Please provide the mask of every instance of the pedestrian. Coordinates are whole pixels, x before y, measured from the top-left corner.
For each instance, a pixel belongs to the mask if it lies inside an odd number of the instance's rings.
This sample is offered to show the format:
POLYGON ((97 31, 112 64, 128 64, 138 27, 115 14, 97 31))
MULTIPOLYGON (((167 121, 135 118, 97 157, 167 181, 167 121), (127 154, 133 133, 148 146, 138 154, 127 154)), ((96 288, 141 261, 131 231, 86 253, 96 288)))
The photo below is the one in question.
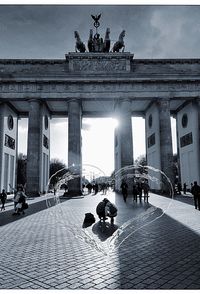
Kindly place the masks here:
MULTIPOLYGON (((14 191, 14 211, 13 215, 20 215, 20 212, 22 208, 22 204, 25 203, 26 196, 23 191, 23 187, 21 186, 19 186, 17 190, 14 191)), ((22 209, 23 215, 24 213, 22 209)))
POLYGON ((92 190, 92 184, 90 183, 89 182, 86 186, 86 187, 88 190, 88 194, 91 194, 92 190))
POLYGON ((186 187, 187 189, 187 184, 185 182, 183 185, 183 192, 185 195, 187 190, 186 187))
POLYGON ((191 190, 192 195, 193 193, 194 199, 194 204, 196 210, 198 208, 200 211, 200 187, 198 184, 197 186, 197 181, 194 181, 194 184, 191 190))
POLYGON ((182 187, 180 182, 178 182, 177 187, 179 195, 181 195, 182 187))
POLYGON ((117 207, 106 198, 105 198, 97 205, 96 210, 96 212, 99 217, 100 220, 103 220, 104 223, 108 216, 109 217, 111 218, 111 224, 114 224, 114 217, 118 216, 117 215, 117 207))
POLYGON ((1 211, 4 210, 5 210, 5 204, 7 197, 7 192, 6 194, 5 189, 3 189, 1 194, 0 195, 0 199, 2 204, 1 211))
POLYGON ((94 194, 96 195, 98 193, 99 187, 98 189, 98 185, 99 184, 95 183, 94 188, 94 194))
POLYGON ((143 189, 142 184, 141 182, 138 182, 137 187, 139 197, 140 203, 142 199, 142 187, 143 189))
POLYGON ((101 188, 104 195, 105 195, 107 190, 106 187, 106 183, 102 183, 102 184, 101 188))
POLYGON ((128 186, 126 182, 124 180, 121 185, 121 186, 122 193, 123 197, 125 203, 128 195, 128 186))
POLYGON ((26 199, 27 197, 23 191, 22 192, 20 195, 19 202, 18 200, 18 205, 21 204, 21 207, 19 207, 18 212, 19 215, 21 211, 23 215, 24 214, 25 214, 24 210, 28 208, 28 205, 26 203, 26 199))
POLYGON ((145 181, 143 184, 144 198, 144 202, 147 202, 148 204, 149 191, 149 187, 150 189, 148 182, 149 181, 145 181))
POLYGON ((114 217, 118 216, 117 215, 117 210, 118 210, 116 206, 114 205, 116 204, 111 203, 106 197, 104 200, 105 204, 106 202, 105 211, 105 216, 107 216, 111 218, 111 223, 113 226, 114 222, 114 217))
POLYGON ((138 192, 136 183, 134 181, 133 186, 133 201, 136 201, 137 203, 137 198, 138 192))
POLYGON ((103 220, 105 223, 106 218, 105 211, 106 202, 103 200, 100 202, 99 202, 96 208, 96 212, 100 220, 103 220))

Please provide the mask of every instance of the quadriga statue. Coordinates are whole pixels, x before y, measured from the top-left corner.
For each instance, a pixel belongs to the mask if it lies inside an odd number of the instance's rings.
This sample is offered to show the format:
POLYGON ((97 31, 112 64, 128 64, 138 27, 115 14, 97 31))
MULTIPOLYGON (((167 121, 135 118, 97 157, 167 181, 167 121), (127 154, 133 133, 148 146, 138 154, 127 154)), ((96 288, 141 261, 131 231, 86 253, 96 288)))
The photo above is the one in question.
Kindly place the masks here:
POLYGON ((119 36, 119 37, 118 41, 114 44, 112 51, 115 52, 119 52, 119 51, 121 48, 123 53, 125 48, 124 41, 125 40, 123 40, 125 36, 125 30, 123 30, 119 36))
POLYGON ((81 52, 85 52, 86 50, 86 48, 84 44, 81 40, 78 32, 76 31, 75 30, 74 35, 76 40, 75 51, 75 52, 79 52, 77 51, 81 52))

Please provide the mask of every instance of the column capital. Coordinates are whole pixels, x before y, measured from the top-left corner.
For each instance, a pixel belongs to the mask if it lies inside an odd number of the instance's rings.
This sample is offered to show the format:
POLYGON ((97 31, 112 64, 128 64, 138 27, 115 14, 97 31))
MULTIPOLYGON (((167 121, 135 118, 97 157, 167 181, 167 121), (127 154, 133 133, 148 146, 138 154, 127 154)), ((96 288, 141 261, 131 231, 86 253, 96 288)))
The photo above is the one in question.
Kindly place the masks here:
POLYGON ((69 107, 73 105, 77 105, 80 109, 81 113, 82 111, 82 103, 81 99, 75 98, 73 98, 66 101, 67 102, 68 110, 69 112, 69 107))
POLYGON ((70 98, 72 99, 68 99, 66 100, 67 104, 75 102, 81 104, 81 99, 77 98, 70 98))
POLYGON ((117 107, 118 105, 118 109, 121 113, 125 112, 129 112, 132 113, 131 106, 132 100, 129 98, 124 98, 126 99, 120 98, 118 101, 117 107))
POLYGON ((170 99, 161 99, 157 100, 156 104, 160 109, 165 110, 169 110, 170 106, 170 99))
POLYGON ((31 102, 37 102, 41 104, 43 102, 39 99, 35 98, 27 98, 26 101, 31 102))
POLYGON ((130 102, 131 104, 132 100, 131 98, 120 98, 118 99, 119 103, 121 103, 130 102))
POLYGON ((156 104, 161 105, 167 103, 171 102, 170 101, 170 98, 156 98, 155 101, 156 104))

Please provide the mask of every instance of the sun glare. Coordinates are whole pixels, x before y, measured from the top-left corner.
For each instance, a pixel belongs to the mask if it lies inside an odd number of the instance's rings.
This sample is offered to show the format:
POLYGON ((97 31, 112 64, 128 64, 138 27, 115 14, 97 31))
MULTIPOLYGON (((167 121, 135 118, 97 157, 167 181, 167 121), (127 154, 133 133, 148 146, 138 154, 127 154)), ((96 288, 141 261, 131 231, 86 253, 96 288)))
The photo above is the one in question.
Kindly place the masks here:
POLYGON ((114 129, 118 127, 119 125, 119 121, 117 119, 113 118, 112 119, 112 124, 114 129))

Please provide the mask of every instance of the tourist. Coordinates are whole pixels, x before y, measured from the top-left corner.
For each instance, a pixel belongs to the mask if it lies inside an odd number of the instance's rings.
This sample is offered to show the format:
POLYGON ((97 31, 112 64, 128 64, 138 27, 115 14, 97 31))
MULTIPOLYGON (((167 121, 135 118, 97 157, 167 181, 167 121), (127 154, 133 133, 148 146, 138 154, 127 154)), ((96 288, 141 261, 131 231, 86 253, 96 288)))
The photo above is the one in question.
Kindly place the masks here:
POLYGON ((196 210, 198 208, 200 211, 200 187, 198 184, 197 186, 197 181, 194 181, 194 184, 191 190, 192 195, 193 193, 194 199, 194 204, 196 210))
POLYGON ((88 183, 86 186, 86 187, 88 190, 88 194, 91 194, 92 190, 92 186, 93 187, 91 183, 88 183))
POLYGON ((143 189, 142 184, 141 182, 138 182, 137 187, 139 197, 140 203, 142 199, 142 187, 143 189))
POLYGON ((95 183, 94 188, 94 194, 96 195, 98 192, 98 185, 99 184, 95 183))
POLYGON ((23 203, 25 203, 26 196, 24 192, 23 191, 23 187, 21 186, 19 186, 17 190, 14 191, 14 211, 13 215, 19 215, 21 210, 24 215, 24 210, 22 208, 23 203))
POLYGON ((149 192, 149 188, 150 188, 147 179, 143 184, 144 198, 144 202, 147 202, 148 203, 149 192))
POLYGON ((181 195, 182 187, 180 182, 178 182, 177 187, 179 195, 181 195))
POLYGON ((133 201, 136 201, 137 203, 137 198, 138 192, 136 183, 134 180, 133 187, 133 201))
POLYGON ((187 184, 185 182, 183 185, 183 193, 186 194, 187 188, 187 184))
POLYGON ((118 216, 117 215, 117 207, 106 198, 104 198, 103 201, 102 201, 98 204, 96 208, 96 212, 99 217, 100 220, 103 220, 104 223, 107 218, 107 216, 111 218, 111 224, 114 224, 114 217, 118 216))
POLYGON ((104 220, 106 219, 105 212, 105 208, 106 204, 104 200, 100 202, 99 202, 96 208, 96 212, 100 220, 106 221, 104 220))
POLYGON ((111 218, 111 224, 114 224, 114 217, 118 216, 117 215, 117 207, 106 198, 104 200, 105 204, 106 202, 105 211, 105 216, 107 216, 111 218))
POLYGON ((6 194, 5 189, 3 189, 1 194, 0 195, 0 199, 2 204, 1 211, 4 210, 5 210, 5 204, 7 197, 7 192, 6 194))
POLYGON ((128 186, 126 182, 124 180, 121 185, 121 186, 122 193, 123 197, 125 203, 128 195, 128 186))
POLYGON ((102 187, 101 185, 102 189, 102 191, 105 196, 107 192, 107 184, 106 183, 102 183, 102 187))

